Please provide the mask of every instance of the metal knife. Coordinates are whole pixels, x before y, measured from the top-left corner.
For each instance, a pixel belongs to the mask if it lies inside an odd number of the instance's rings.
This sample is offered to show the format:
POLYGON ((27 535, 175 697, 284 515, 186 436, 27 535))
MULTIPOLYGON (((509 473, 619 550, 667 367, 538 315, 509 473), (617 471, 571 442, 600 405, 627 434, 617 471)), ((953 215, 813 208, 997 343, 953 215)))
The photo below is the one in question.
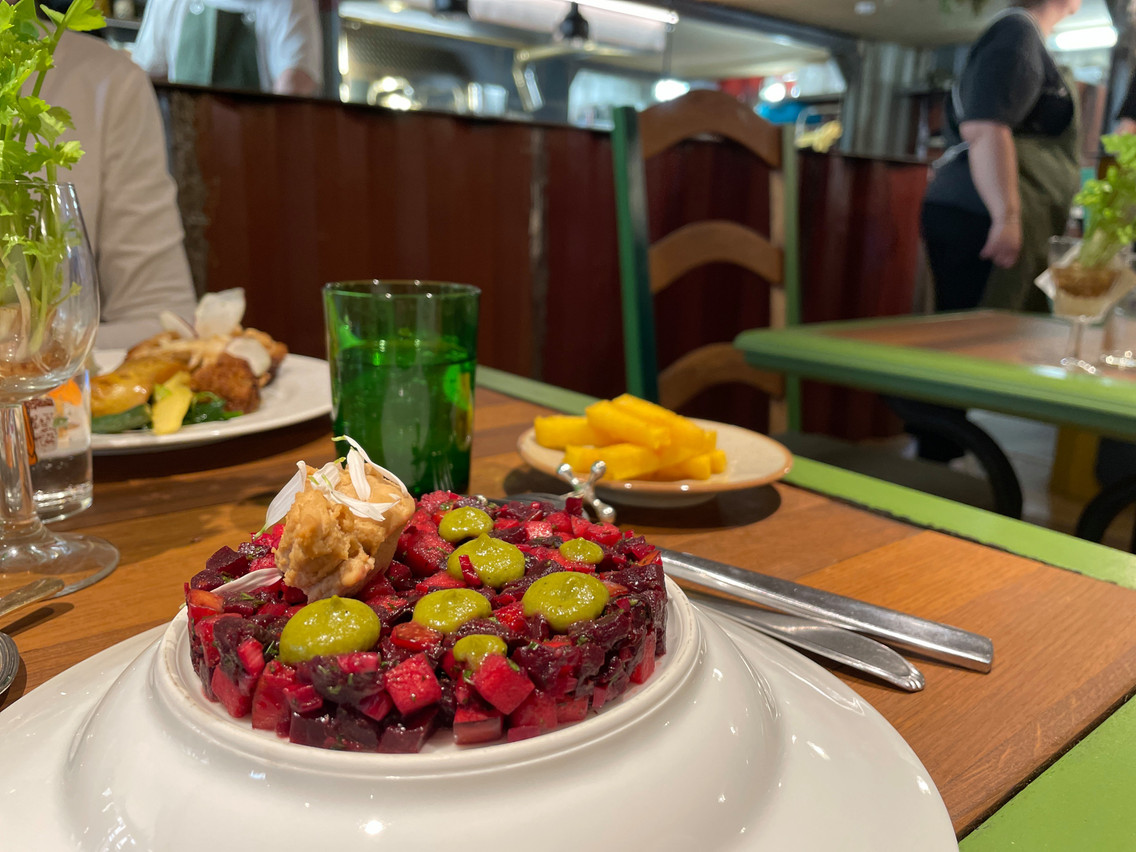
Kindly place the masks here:
POLYGON ((919 691, 926 685, 922 673, 896 652, 879 642, 851 631, 798 616, 764 610, 749 605, 698 594, 693 600, 698 606, 720 613, 730 619, 793 646, 866 673, 909 692, 919 691))
POLYGON ((732 595, 772 609, 802 616, 865 634, 894 647, 913 652, 928 658, 980 672, 989 672, 993 662, 993 642, 985 636, 790 581, 754 572, 698 556, 660 548, 665 572, 675 578, 699 586, 732 595))

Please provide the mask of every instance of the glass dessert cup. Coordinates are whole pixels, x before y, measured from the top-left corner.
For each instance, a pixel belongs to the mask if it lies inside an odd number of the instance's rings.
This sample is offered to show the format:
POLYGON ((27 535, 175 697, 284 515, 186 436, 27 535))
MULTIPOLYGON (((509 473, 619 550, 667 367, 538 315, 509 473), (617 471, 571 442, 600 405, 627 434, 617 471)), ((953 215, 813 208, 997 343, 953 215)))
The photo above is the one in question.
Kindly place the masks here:
POLYGON ((1049 297, 1053 316, 1070 321, 1071 327, 1065 353, 1059 363, 1068 370, 1096 374, 1099 367, 1082 356, 1084 332, 1089 325, 1101 322, 1111 309, 1136 286, 1136 275, 1131 268, 1131 254, 1127 248, 1119 252, 1107 265, 1084 267, 1077 260, 1080 244, 1080 239, 1068 237, 1051 237, 1049 245, 1049 268, 1034 282, 1049 297))
POLYGON ((23 402, 59 386, 81 369, 93 345, 99 317, 99 300, 94 261, 73 187, 68 184, 30 183, 0 183, 0 236, 5 240, 0 259, 0 431, 4 437, 0 474, 0 590, 42 576, 60 577, 67 584, 61 594, 88 586, 110 573, 118 563, 118 551, 105 540, 86 536, 53 533, 44 526, 35 511, 23 402))

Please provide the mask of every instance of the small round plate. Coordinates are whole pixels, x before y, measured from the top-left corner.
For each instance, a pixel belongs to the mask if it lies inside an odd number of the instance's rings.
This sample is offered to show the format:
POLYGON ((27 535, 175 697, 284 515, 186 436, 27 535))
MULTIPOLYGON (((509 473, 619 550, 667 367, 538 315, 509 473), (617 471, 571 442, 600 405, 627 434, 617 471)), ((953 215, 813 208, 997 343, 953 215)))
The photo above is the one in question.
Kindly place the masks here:
MULTIPOLYGON (((642 480, 615 480, 601 479, 596 485, 597 496, 627 505, 654 507, 676 507, 704 502, 723 492, 760 486, 779 480, 789 472, 792 466, 792 455, 783 445, 767 436, 734 425, 699 419, 693 419, 700 427, 717 433, 717 446, 727 454, 727 470, 706 480, 654 481, 642 480)), ((524 460, 537 470, 554 475, 563 460, 563 451, 544 447, 536 443, 534 429, 529 429, 519 438, 518 451, 524 460)))

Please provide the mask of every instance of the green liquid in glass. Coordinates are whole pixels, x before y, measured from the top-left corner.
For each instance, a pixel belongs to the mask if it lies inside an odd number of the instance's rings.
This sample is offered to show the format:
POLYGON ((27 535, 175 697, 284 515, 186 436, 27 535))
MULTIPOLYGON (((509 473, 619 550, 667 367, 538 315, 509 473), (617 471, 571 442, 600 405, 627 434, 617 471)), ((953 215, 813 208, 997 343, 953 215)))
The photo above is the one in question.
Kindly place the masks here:
MULTIPOLYGON (((448 341, 426 341, 404 338, 357 345, 340 351, 332 359, 333 420, 336 435, 348 435, 360 443, 374 461, 399 476, 415 497, 437 489, 463 493, 468 489, 473 420, 474 356, 461 346, 448 341)), ((344 455, 348 448, 342 441, 337 450, 344 455)))

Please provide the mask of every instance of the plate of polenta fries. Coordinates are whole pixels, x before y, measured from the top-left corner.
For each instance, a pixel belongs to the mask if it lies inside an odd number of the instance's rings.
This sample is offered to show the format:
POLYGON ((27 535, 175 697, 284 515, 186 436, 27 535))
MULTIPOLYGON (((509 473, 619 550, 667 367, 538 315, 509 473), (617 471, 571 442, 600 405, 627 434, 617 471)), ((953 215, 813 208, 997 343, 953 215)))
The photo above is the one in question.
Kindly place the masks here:
POLYGON ((595 486, 601 497, 629 505, 672 506, 702 502, 721 492, 764 485, 782 479, 792 467, 792 455, 782 444, 764 435, 737 426, 682 416, 648 401, 626 394, 611 400, 601 400, 587 407, 583 415, 552 415, 535 418, 534 425, 521 436, 517 449, 526 462, 542 472, 555 474, 560 465, 567 462, 579 474, 585 474, 598 459, 605 461, 606 473, 595 486))

